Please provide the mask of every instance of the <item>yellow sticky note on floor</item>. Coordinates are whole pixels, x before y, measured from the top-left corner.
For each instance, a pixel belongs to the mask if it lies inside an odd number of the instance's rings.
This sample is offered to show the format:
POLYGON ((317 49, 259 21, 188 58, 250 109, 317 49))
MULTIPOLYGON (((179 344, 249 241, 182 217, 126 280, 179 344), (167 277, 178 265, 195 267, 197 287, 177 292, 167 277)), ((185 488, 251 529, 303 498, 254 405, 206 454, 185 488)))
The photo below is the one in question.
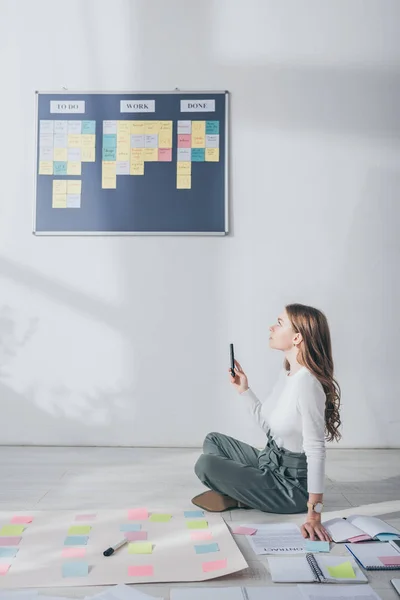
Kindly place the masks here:
POLYGON ((331 577, 337 579, 352 579, 356 578, 355 572, 349 560, 335 566, 328 566, 327 569, 331 577))
POLYGON ((187 521, 187 523, 186 524, 188 529, 204 529, 208 528, 208 522, 205 520, 200 520, 187 521))
POLYGON ((191 189, 191 176, 189 175, 177 175, 177 189, 191 189))
POLYGON ((219 162, 219 148, 206 148, 205 151, 205 161, 212 162, 219 162))
POLYGON ((69 180, 68 179, 66 192, 69 194, 81 194, 82 186, 82 181, 80 180, 69 180))
POLYGON ((169 522, 172 517, 172 515, 170 514, 157 514, 155 513, 150 515, 149 521, 154 522, 169 522))
POLYGON ((95 162, 95 148, 93 147, 82 147, 81 158, 82 162, 95 162))
POLYGON ((0 530, 0 536, 20 536, 23 532, 25 527, 22 525, 4 525, 0 530))
POLYGON ((86 535, 90 534, 91 528, 91 526, 82 525, 77 525, 75 526, 71 526, 68 530, 68 535, 86 535))
POLYGON ((53 161, 40 161, 39 164, 39 174, 42 175, 53 175, 53 161))
POLYGON ((67 181, 65 180, 53 180, 53 189, 52 187, 53 194, 66 194, 67 192, 67 181))
POLYGON ((65 162, 68 160, 68 152, 67 148, 54 148, 53 153, 53 159, 54 161, 65 162))
POLYGON ((129 543, 128 548, 128 553, 131 554, 151 554, 152 552, 152 546, 151 542, 132 542, 134 543, 129 543))

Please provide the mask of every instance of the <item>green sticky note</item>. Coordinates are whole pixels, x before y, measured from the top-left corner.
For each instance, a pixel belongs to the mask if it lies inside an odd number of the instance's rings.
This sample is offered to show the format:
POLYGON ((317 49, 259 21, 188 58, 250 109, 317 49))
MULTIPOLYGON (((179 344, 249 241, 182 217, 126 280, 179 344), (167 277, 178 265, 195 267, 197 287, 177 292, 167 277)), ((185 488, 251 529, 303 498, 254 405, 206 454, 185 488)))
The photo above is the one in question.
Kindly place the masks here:
POLYGON ((4 525, 0 530, 0 536, 18 536, 22 534, 25 528, 24 525, 4 525))
POLYGON ((205 520, 195 520, 191 521, 187 521, 186 526, 187 524, 187 528, 192 529, 203 529, 208 528, 208 522, 205 520))
POLYGON ((91 526, 82 525, 77 525, 75 526, 71 526, 68 530, 68 535, 86 535, 90 534, 91 528, 91 526))
POLYGON ((133 543, 129 543, 128 548, 128 553, 131 554, 151 554, 152 552, 152 546, 151 542, 135 542, 133 543))
POLYGON ((334 566, 328 566, 327 569, 329 573, 332 578, 343 579, 352 579, 356 578, 355 572, 349 560, 338 565, 334 566))
POLYGON ((172 515, 170 514, 154 514, 156 513, 152 514, 151 515, 149 519, 149 520, 153 522, 168 522, 172 517, 172 515))

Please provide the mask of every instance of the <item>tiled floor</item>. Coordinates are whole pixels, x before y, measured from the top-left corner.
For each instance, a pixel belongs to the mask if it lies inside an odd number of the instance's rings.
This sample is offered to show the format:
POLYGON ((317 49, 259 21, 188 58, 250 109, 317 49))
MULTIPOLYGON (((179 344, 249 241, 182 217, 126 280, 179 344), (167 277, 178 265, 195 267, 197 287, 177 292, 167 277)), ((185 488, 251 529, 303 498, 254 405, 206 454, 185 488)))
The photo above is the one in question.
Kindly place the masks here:
MULTIPOLYGON (((203 489, 193 473, 193 465, 200 451, 191 449, 91 448, 46 448, 0 447, 0 510, 118 508, 137 506, 158 506, 167 509, 190 509, 190 498, 203 489)), ((358 513, 379 516, 400 529, 400 450, 328 450, 327 477, 325 499, 325 518, 358 513)), ((197 585, 225 586, 240 585, 272 586, 267 567, 267 557, 254 555, 245 538, 236 535, 236 540, 249 565, 249 569, 235 575, 197 585)), ((368 572, 369 581, 383 600, 399 600, 389 581, 391 577, 400 577, 400 571, 390 572, 368 572)), ((242 511, 236 510, 223 514, 226 521, 249 522, 255 523, 282 521, 282 517, 256 511, 242 511)), ((42 593, 78 598, 93 594, 103 588, 73 588, 43 589, 42 593)), ((168 599, 171 586, 164 584, 147 584, 137 588, 152 595, 168 599)), ((284 517, 292 522, 302 523, 302 515, 284 517)), ((343 545, 336 545, 331 552, 338 554, 345 554, 343 545)))

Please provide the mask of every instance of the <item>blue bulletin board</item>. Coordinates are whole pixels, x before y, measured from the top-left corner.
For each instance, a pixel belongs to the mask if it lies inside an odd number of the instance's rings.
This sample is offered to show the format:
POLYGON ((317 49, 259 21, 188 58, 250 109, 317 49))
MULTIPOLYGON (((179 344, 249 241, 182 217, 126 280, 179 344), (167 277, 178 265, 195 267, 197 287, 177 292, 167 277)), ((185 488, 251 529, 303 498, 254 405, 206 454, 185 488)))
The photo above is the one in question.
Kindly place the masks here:
POLYGON ((37 235, 100 235, 159 234, 225 235, 228 231, 228 92, 207 92, 75 93, 67 92, 37 92, 36 155, 35 199, 33 232, 37 235))

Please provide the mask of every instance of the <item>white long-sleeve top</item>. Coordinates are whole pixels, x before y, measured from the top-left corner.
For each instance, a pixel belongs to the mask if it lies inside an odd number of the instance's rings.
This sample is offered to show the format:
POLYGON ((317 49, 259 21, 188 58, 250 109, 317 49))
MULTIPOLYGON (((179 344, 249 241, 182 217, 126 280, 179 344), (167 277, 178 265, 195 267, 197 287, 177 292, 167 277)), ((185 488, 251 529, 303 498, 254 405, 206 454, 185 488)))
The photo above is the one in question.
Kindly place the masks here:
POLYGON ((289 376, 283 368, 278 381, 269 397, 262 404, 250 388, 240 395, 246 400, 251 414, 266 433, 270 430, 271 434, 279 447, 295 452, 305 452, 308 466, 308 493, 322 494, 324 490, 325 468, 325 404, 326 398, 322 385, 314 375, 304 366, 293 375, 289 376), (275 406, 272 411, 268 416, 271 406, 275 406))

